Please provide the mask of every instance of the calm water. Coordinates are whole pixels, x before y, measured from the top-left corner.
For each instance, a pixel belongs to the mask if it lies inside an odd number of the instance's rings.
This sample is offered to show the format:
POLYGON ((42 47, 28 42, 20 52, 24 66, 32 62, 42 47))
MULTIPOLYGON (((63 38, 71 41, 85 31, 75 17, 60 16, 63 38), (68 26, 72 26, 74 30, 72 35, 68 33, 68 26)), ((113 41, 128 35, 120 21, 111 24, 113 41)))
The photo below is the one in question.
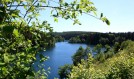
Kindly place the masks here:
MULTIPOLYGON (((49 56, 49 59, 42 64, 45 64, 44 68, 47 69, 49 66, 51 68, 50 73, 49 75, 48 73, 48 79, 52 79, 60 77, 58 75, 58 69, 59 67, 64 65, 67 64, 72 64, 72 61, 71 56, 75 53, 77 49, 81 46, 84 48, 86 48, 87 45, 85 44, 71 44, 67 42, 60 42, 56 43, 55 47, 48 50, 44 52, 40 52, 45 56, 49 56)), ((94 46, 90 46, 91 48, 94 46)))

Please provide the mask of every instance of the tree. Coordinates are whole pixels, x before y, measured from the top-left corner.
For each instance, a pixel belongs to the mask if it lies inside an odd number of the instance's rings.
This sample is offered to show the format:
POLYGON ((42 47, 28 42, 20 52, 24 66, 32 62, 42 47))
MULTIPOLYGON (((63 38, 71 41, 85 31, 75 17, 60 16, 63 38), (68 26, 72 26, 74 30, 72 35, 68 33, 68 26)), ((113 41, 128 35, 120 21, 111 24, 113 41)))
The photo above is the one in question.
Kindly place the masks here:
POLYGON ((113 49, 114 47, 114 53, 117 53, 118 52, 120 48, 120 44, 117 42, 115 42, 113 49))
POLYGON ((66 65, 60 67, 58 73, 60 77, 60 79, 68 78, 68 76, 70 73, 72 69, 72 65, 70 65, 66 64, 66 65))
POLYGON ((89 46, 87 46, 84 53, 85 55, 84 54, 84 59, 87 59, 88 58, 88 54, 91 54, 93 57, 92 51, 91 51, 89 46))
POLYGON ((103 73, 100 69, 96 69, 96 68, 93 63, 93 60, 92 55, 89 54, 88 57, 88 59, 84 61, 85 60, 80 61, 83 63, 80 64, 79 62, 78 66, 73 66, 72 70, 69 76, 69 79, 105 79, 105 77, 103 73))
POLYGON ((62 36, 57 36, 59 35, 55 36, 56 43, 57 42, 61 42, 65 40, 62 36))
POLYGON ((111 48, 109 45, 105 45, 105 49, 107 50, 104 51, 105 53, 109 51, 111 48))
POLYGON ((98 54, 101 53, 102 45, 101 44, 97 44, 93 49, 94 52, 98 54))
POLYGON ((91 50, 89 49, 91 48, 87 46, 85 50, 81 45, 79 48, 73 56, 72 55, 73 64, 76 65, 77 65, 79 62, 80 64, 82 59, 86 60, 88 58, 88 54, 92 54, 91 50))
POLYGON ((85 54, 83 53, 85 52, 83 47, 81 46, 80 46, 76 53, 72 56, 73 64, 76 65, 81 62, 81 59, 84 59, 85 54))
MULTIPOLYGON (((51 39, 51 35, 52 29, 50 26, 50 24, 45 21, 41 23, 38 19, 39 14, 41 10, 47 10, 44 8, 50 8, 51 10, 51 14, 54 18, 54 21, 58 22, 58 17, 61 17, 65 19, 72 19, 74 22, 74 24, 80 24, 79 20, 78 22, 77 16, 82 14, 84 13, 94 17, 93 15, 89 14, 89 13, 93 12, 95 15, 96 9, 91 1, 87 0, 79 0, 81 1, 74 0, 70 3, 60 0, 60 2, 57 2, 53 0, 47 0, 49 1, 43 0, 1 0, 0 3, 0 78, 11 79, 17 79, 34 78, 38 78, 36 79, 42 78, 46 78, 47 75, 44 74, 46 74, 42 68, 42 71, 35 72, 34 68, 31 66, 35 63, 33 62, 37 59, 35 57, 39 50, 45 50, 46 46, 53 44, 53 40, 51 39), (50 2, 52 2, 59 5, 56 6, 52 5, 51 6, 50 2), (44 37, 47 37, 43 40, 40 40, 44 37), (25 10, 20 10, 20 7, 22 8, 25 10), (39 46, 43 46, 42 48, 39 46)), ((109 25, 110 23, 101 13, 101 17, 97 19, 99 19, 105 22, 109 25)), ((42 62, 47 59, 42 55, 40 55, 41 60, 39 61, 42 62)))
POLYGON ((134 77, 134 50, 131 50, 134 48, 134 44, 133 44, 134 42, 130 41, 126 41, 124 42, 125 48, 122 49, 122 51, 118 51, 118 54, 115 55, 109 59, 106 59, 104 62, 98 63, 93 62, 94 59, 93 59, 91 55, 88 56, 88 60, 82 60, 77 66, 73 66, 72 70, 69 76, 69 79, 133 79, 134 77))

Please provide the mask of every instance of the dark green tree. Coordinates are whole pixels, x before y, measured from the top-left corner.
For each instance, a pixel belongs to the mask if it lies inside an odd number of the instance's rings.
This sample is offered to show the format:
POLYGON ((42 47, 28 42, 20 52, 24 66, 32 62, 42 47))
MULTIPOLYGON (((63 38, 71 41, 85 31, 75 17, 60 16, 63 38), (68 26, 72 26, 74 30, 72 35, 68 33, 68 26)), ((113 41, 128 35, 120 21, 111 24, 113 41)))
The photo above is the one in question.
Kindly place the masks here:
POLYGON ((113 49, 114 47, 114 53, 117 53, 118 52, 120 48, 120 44, 117 42, 115 42, 113 49))
POLYGON ((94 52, 98 54, 101 53, 102 45, 101 44, 97 44, 93 49, 93 53, 94 52))
POLYGON ((60 67, 58 73, 60 77, 60 79, 63 79, 68 78, 69 75, 71 71, 72 67, 72 65, 70 65, 66 64, 66 65, 60 67))
POLYGON ((81 59, 83 59, 85 55, 84 52, 85 52, 83 47, 81 46, 80 46, 76 53, 72 56, 73 64, 76 65, 81 62, 81 59))

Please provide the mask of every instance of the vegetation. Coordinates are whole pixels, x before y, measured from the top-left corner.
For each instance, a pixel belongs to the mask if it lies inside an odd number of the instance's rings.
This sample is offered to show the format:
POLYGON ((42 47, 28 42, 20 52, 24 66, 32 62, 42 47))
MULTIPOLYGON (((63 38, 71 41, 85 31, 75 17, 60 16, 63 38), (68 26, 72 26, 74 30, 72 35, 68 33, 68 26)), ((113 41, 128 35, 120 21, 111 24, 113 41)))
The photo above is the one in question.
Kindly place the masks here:
POLYGON ((98 44, 106 45, 106 44, 110 45, 114 45, 115 42, 118 42, 119 44, 126 40, 134 40, 133 36, 134 38, 134 33, 128 33, 130 32, 126 33, 90 33, 90 32, 87 34, 81 34, 77 36, 70 38, 69 42, 72 43, 83 43, 95 45, 98 44), (79 40, 78 42, 76 41, 79 40))
POLYGON ((134 32, 119 33, 106 33, 92 32, 87 32, 77 31, 73 31, 71 32, 58 32, 54 33, 54 35, 58 35, 63 37, 64 38, 66 39, 64 40, 69 40, 70 43, 83 43, 93 45, 102 44, 103 46, 108 44, 109 45, 114 45, 115 43, 116 42, 120 44, 124 41, 126 40, 130 40, 134 41, 134 32))
MULTIPOLYGON (((29 24, 30 20, 32 19, 27 16, 37 15, 38 10, 36 9, 39 9, 35 7, 34 9, 33 4, 34 4, 32 1, 26 2, 29 6, 25 6, 22 1, 14 0, 15 1, 5 0, 7 1, 4 0, 0 1, 0 13, 1 17, 0 26, 0 78, 5 79, 16 79, 35 78, 47 78, 46 72, 43 69, 38 71, 39 72, 35 72, 34 68, 32 66, 34 63, 36 59, 35 57, 37 53, 41 50, 46 50, 45 48, 49 47, 54 46, 55 43, 53 39, 54 39, 51 35, 51 33, 49 33, 53 30, 50 28, 50 24, 49 24, 45 21, 42 23, 35 22, 31 22, 31 27, 29 24), (20 14, 20 10, 18 8, 19 5, 22 5, 23 3, 23 7, 26 9, 26 13, 24 17, 23 18, 20 14), (15 9, 12 7, 14 3, 18 5, 15 8, 15 9), (28 18, 29 22, 25 21, 26 18, 27 20, 28 18), (49 30, 46 30, 44 29, 48 29, 49 30), (45 32, 48 31, 50 32, 45 32), (26 16, 28 17, 25 17, 26 16)), ((40 55, 40 63, 39 65, 41 65, 41 63, 47 59, 46 57, 41 54, 40 55)), ((36 16, 35 18, 37 18, 36 16)))
POLYGON ((77 66, 73 66, 73 70, 72 68, 71 72, 69 76, 69 79, 83 79, 81 78, 86 79, 133 79, 134 77, 134 49, 133 51, 134 46, 134 42, 132 41, 126 41, 122 43, 121 47, 123 47, 123 49, 119 51, 113 56, 107 59, 103 62, 97 63, 98 62, 94 62, 94 59, 90 53, 87 60, 81 60, 81 64, 80 62, 77 66))
POLYGON ((105 51, 103 47, 103 52, 102 49, 102 45, 100 44, 96 45, 93 50, 94 51, 92 53, 89 47, 88 47, 85 49, 84 50, 81 46, 77 51, 73 56, 72 58, 73 62, 72 68, 68 70, 66 66, 62 66, 65 68, 62 68, 59 70, 63 72, 61 73, 66 73, 64 72, 69 71, 71 73, 63 74, 59 74, 59 75, 64 77, 60 79, 66 78, 71 79, 133 79, 134 77, 134 46, 134 42, 129 40, 127 41, 125 41, 122 43, 121 44, 118 50, 119 51, 115 51, 115 47, 116 49, 118 45, 118 43, 115 43, 114 47, 110 47, 109 45, 105 45, 105 51), (94 52, 98 54, 92 54, 94 52), (65 70, 66 68, 66 71, 65 70))
POLYGON ((66 64, 66 65, 60 67, 58 73, 60 77, 60 79, 68 78, 68 74, 69 75, 71 71, 73 66, 71 65, 66 64))
MULTIPOLYGON (((51 13, 50 15, 54 17, 54 21, 58 22, 58 17, 61 17, 65 19, 72 19, 74 22, 74 24, 80 24, 80 23, 77 18, 77 16, 83 14, 83 13, 88 14, 93 12, 95 14, 90 16, 92 16, 96 15, 96 9, 91 1, 87 0, 79 0, 81 1, 73 0, 72 2, 68 3, 62 0, 59 0, 59 2, 57 2, 53 0, 7 0, 1 0, 0 3, 0 78, 5 79, 16 79, 37 78, 35 79, 43 78, 43 79, 47 78, 47 76, 44 69, 40 70, 37 73, 32 66, 36 59, 35 57, 37 53, 38 55, 39 50, 44 50, 48 47, 49 47, 53 46, 55 42, 53 37, 51 37, 52 29, 47 21, 45 21, 41 23, 38 19, 39 14, 41 10, 48 10, 45 8, 49 8, 51 9, 51 13), (53 1, 54 5, 50 4, 53 1), (54 6, 55 4, 58 6, 54 6)), ((99 19, 108 24, 109 25, 110 23, 106 17, 103 17, 103 16, 102 12, 101 15, 99 19)), ((40 55, 40 65, 47 58, 40 54, 40 55)))
POLYGON ((54 36, 55 38, 56 43, 57 42, 61 42, 65 40, 62 36, 54 36))
POLYGON ((73 64, 76 65, 81 62, 81 59, 87 59, 87 54, 90 53, 90 48, 88 46, 85 50, 82 46, 80 46, 76 53, 72 56, 73 64))
POLYGON ((69 39, 69 43, 85 43, 85 39, 80 39, 78 35, 77 37, 73 37, 69 39))

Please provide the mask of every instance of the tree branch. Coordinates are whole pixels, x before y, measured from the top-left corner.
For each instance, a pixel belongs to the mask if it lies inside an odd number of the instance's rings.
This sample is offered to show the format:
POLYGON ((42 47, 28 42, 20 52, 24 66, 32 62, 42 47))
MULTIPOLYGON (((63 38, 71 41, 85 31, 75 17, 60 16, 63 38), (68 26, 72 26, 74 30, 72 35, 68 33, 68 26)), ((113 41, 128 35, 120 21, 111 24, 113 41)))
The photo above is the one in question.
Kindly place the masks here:
MULTIPOLYGON (((26 13, 23 18, 25 19, 25 18, 28 13, 28 12, 32 7, 33 6, 34 6, 37 1, 38 3, 38 0, 36 0, 30 7, 26 12, 26 13)), ((23 22, 21 22, 20 27, 21 27, 23 22)), ((19 4, 19 6, 20 6, 20 5, 19 4)), ((23 6, 24 6, 24 5, 23 4, 23 6)))

